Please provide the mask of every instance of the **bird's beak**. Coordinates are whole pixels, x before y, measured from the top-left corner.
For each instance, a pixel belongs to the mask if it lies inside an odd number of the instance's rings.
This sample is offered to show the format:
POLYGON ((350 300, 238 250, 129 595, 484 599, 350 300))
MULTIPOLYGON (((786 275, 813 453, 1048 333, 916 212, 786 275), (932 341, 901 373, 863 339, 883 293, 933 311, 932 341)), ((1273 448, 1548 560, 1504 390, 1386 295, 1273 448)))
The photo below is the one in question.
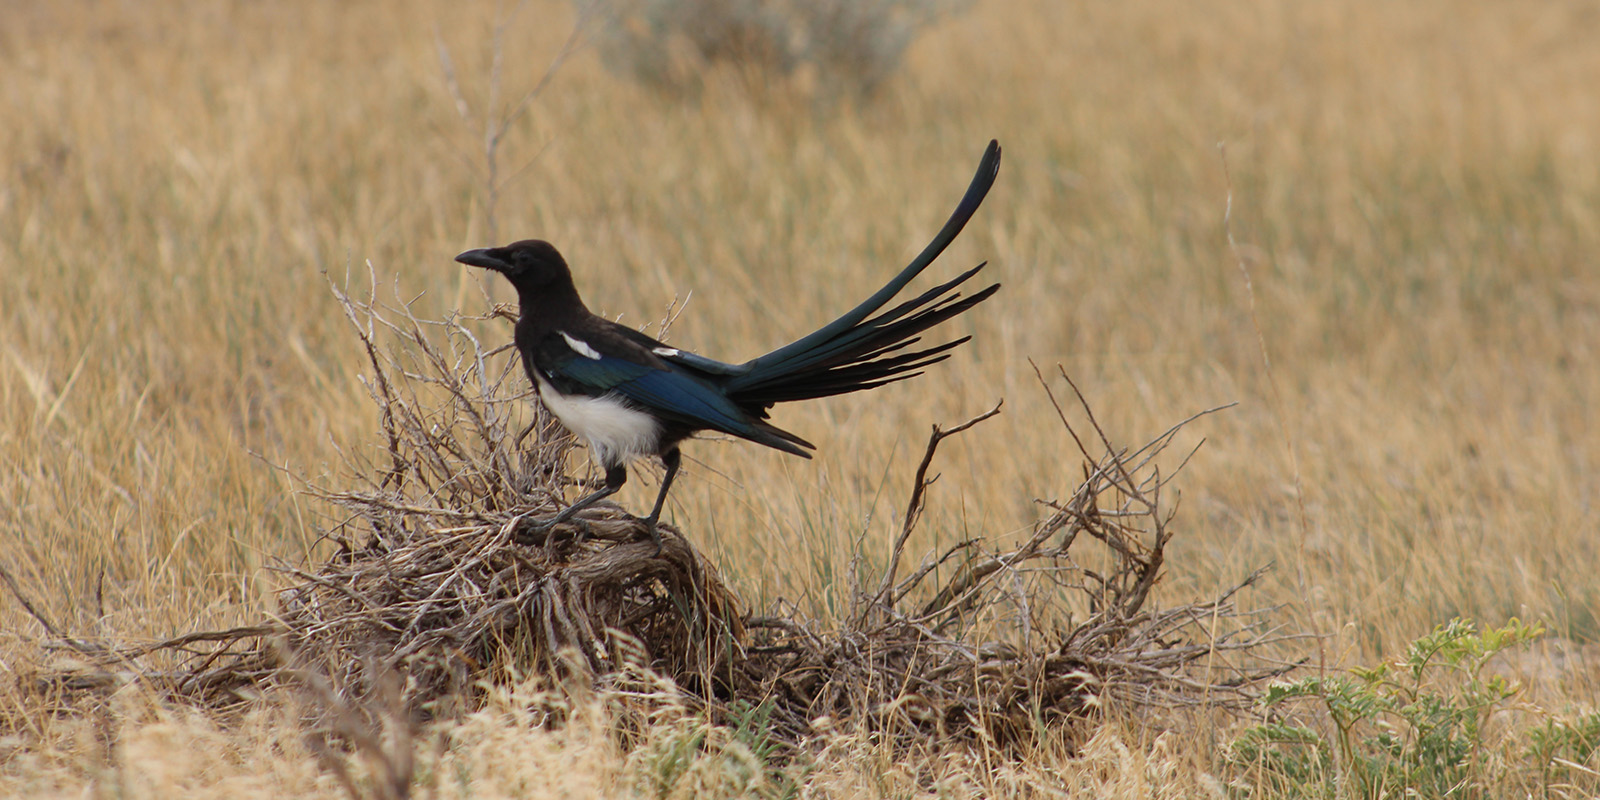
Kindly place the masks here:
POLYGON ((496 255, 496 248, 484 248, 465 251, 455 257, 456 262, 501 272, 505 272, 510 266, 507 261, 496 255))

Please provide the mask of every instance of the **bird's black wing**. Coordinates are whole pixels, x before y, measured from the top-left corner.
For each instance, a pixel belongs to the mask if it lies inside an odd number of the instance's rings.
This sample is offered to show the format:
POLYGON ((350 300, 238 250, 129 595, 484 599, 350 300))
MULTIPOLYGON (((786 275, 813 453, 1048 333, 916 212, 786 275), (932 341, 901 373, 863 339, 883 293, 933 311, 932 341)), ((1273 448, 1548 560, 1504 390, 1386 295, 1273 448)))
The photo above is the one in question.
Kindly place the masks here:
POLYGON ((741 366, 720 361, 668 345, 639 331, 619 326, 618 331, 632 341, 648 350, 654 355, 664 361, 710 376, 725 376, 741 374, 744 370, 741 366))
MULTIPOLYGON (((589 342, 579 341, 583 349, 575 349, 558 331, 541 344, 537 366, 557 391, 594 396, 617 395, 646 412, 690 430, 716 430, 799 455, 804 453, 797 446, 757 419, 751 417, 717 387, 662 358, 651 358, 642 347, 637 352, 616 347, 617 339, 612 337, 602 352, 589 342)), ((630 339, 625 328, 618 326, 606 333, 630 339)))

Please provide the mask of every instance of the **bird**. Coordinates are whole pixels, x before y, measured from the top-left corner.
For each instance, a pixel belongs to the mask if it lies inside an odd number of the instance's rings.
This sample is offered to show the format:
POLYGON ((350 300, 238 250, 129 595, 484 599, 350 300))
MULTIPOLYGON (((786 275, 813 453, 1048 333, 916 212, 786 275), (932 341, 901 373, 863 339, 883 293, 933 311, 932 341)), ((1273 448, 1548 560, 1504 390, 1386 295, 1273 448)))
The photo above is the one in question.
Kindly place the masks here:
POLYGON ((653 508, 643 522, 659 556, 662 544, 657 524, 681 461, 680 443, 703 431, 723 433, 807 459, 817 445, 768 421, 772 405, 862 391, 920 375, 923 369, 944 359, 971 336, 919 349, 919 334, 978 305, 999 290, 998 282, 963 298, 959 288, 987 265, 986 261, 878 315, 872 316, 933 262, 957 236, 988 193, 998 173, 1001 151, 998 141, 990 141, 964 197, 938 234, 906 267, 876 293, 835 320, 785 346, 739 364, 723 362, 673 346, 591 312, 579 296, 568 263, 550 242, 532 239, 459 253, 456 262, 501 273, 518 293, 519 312, 513 342, 542 403, 566 429, 587 443, 592 458, 605 472, 604 485, 535 525, 548 530, 624 487, 629 463, 640 457, 658 457, 665 469, 653 508))

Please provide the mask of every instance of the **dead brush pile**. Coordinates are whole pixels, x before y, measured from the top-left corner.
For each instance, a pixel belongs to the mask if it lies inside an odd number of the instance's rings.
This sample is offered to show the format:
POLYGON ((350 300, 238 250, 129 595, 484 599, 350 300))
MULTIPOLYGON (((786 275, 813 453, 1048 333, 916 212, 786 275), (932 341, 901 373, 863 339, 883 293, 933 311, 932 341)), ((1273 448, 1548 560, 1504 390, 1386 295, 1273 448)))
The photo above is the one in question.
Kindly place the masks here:
POLYGON ((660 556, 635 518, 604 504, 549 532, 531 522, 558 509, 571 439, 537 410, 510 345, 487 349, 461 320, 420 321, 404 306, 357 299, 333 289, 365 350, 371 372, 362 378, 381 413, 382 445, 371 458, 344 453, 347 470, 366 485, 351 490, 308 489, 339 511, 326 530, 334 552, 321 564, 286 569, 276 618, 253 627, 197 633, 138 647, 103 646, 51 633, 78 658, 72 667, 41 675, 38 687, 66 695, 140 680, 176 697, 216 707, 254 700, 273 687, 294 687, 329 712, 396 704, 414 719, 469 709, 484 685, 536 673, 612 693, 613 706, 642 724, 662 685, 641 668, 677 687, 680 701, 722 720, 760 707, 776 739, 797 744, 824 728, 867 730, 892 740, 1020 742, 1045 726, 1069 725, 1109 706, 1244 708, 1258 683, 1287 669, 1267 658, 1265 645, 1284 639, 1260 611, 1241 611, 1234 599, 1257 575, 1210 600, 1162 609, 1151 607, 1172 535, 1168 480, 1156 462, 1188 419, 1136 450, 1117 449, 1091 420, 1098 456, 1074 430, 1085 474, 1072 496, 1041 504, 1048 511, 1021 542, 1007 545, 973 539, 910 564, 903 551, 923 509, 938 444, 999 413, 999 407, 951 429, 933 428, 883 574, 858 586, 853 607, 842 620, 815 621, 782 604, 757 615, 748 611, 689 542, 665 525, 660 556))

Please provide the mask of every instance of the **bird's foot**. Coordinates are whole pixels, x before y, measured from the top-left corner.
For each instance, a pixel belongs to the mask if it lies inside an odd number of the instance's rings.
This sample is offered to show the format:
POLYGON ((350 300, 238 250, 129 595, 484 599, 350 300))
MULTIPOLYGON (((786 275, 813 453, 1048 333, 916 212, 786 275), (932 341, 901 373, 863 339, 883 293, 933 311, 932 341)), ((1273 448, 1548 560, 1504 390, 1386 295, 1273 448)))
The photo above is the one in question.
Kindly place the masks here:
POLYGON ((566 523, 577 529, 572 537, 575 544, 581 544, 594 534, 594 529, 587 520, 570 516, 563 513, 538 518, 522 520, 517 526, 512 538, 519 544, 527 546, 547 546, 553 543, 557 526, 566 523))
POLYGON ((595 535, 595 530, 587 519, 579 518, 568 519, 568 522, 574 525, 577 529, 573 540, 575 545, 582 545, 595 535))
POLYGON ((512 537, 513 541, 520 545, 527 546, 540 546, 548 544, 555 525, 557 521, 554 515, 548 517, 529 519, 525 518, 519 521, 514 529, 512 537))
POLYGON ((657 559, 662 555, 663 549, 663 542, 658 525, 658 518, 650 517, 639 520, 644 523, 651 540, 655 546, 655 550, 652 557, 657 559))

